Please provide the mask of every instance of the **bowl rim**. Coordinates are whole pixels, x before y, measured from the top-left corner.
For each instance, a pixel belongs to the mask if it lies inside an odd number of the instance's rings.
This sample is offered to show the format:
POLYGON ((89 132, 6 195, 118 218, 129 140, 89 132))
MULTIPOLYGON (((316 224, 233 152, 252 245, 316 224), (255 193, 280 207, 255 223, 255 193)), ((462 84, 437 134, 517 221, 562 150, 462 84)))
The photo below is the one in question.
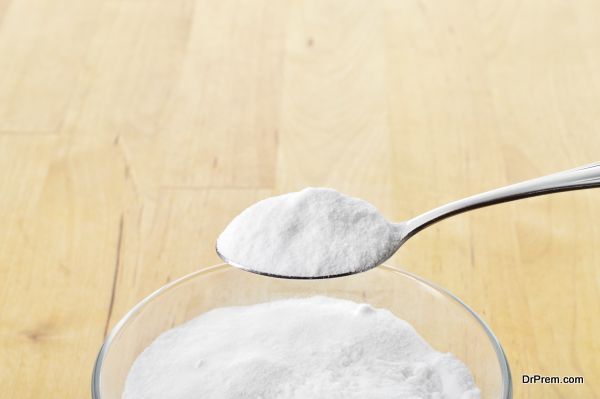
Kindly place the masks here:
MULTIPOLYGON (((118 321, 105 338, 96 358, 92 374, 91 385, 91 389, 92 399, 102 399, 100 392, 100 375, 106 354, 116 336, 119 335, 123 327, 148 303, 170 289, 202 274, 207 274, 219 269, 226 267, 236 268, 226 263, 221 263, 215 265, 203 268, 183 276, 173 281, 162 286, 140 301, 132 308, 118 321)), ((465 309, 482 328, 485 332, 493 347, 500 367, 503 384, 502 399, 513 399, 512 378, 508 360, 501 344, 489 326, 472 308, 451 292, 424 278, 412 273, 396 267, 383 264, 377 267, 396 273, 400 274, 415 280, 433 289, 454 301, 465 309)))

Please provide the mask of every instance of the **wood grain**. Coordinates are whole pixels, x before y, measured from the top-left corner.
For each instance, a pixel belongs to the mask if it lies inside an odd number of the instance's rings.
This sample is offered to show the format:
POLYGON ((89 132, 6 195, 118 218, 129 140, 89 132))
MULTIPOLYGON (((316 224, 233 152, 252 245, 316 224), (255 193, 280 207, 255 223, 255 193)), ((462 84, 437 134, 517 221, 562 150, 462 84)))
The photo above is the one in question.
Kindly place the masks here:
MULTIPOLYGON (((330 186, 371 201, 393 220, 402 220, 450 200, 512 182, 600 160, 600 6, 597 2, 487 1, 257 1, 160 0, 137 1, 0 1, 0 356, 0 395, 13 398, 89 397, 90 370, 105 333, 135 303, 166 282, 219 260, 213 252, 214 239, 232 217, 256 199, 308 186, 330 186)), ((444 221, 412 239, 390 262, 435 281, 461 297, 488 321, 506 349, 514 373, 516 398, 600 398, 600 345, 596 335, 600 327, 600 191, 585 191, 536 198, 477 211, 444 221), (584 385, 521 385, 521 374, 584 375, 584 385)))

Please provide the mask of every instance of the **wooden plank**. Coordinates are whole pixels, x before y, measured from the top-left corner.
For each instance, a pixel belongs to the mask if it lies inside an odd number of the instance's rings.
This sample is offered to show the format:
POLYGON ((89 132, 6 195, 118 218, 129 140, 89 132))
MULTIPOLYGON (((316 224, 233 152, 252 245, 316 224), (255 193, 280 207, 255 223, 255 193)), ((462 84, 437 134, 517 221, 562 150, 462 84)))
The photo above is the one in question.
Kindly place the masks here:
POLYGON ((0 155, 2 175, 0 217, 3 228, 0 234, 0 353, 2 360, 0 375, 4 394, 9 397, 34 398, 45 396, 86 397, 89 393, 89 371, 103 337, 111 293, 112 279, 120 234, 119 223, 121 216, 123 185, 123 165, 115 155, 114 146, 79 148, 58 137, 0 136, 0 155))
POLYGON ((359 196, 371 201, 384 210, 391 210, 392 176, 389 127, 386 92, 386 59, 384 50, 383 9, 374 5, 368 6, 366 2, 300 2, 291 10, 286 45, 284 89, 282 100, 281 130, 278 155, 277 188, 282 192, 297 190, 307 186, 333 186, 351 195, 359 196))
POLYGON ((92 1, 62 0, 49 2, 43 1, 7 1, 0 5, 0 133, 22 134, 27 133, 51 133, 59 129, 64 121, 66 112, 77 85, 76 77, 84 64, 86 50, 95 28, 96 20, 101 1, 92 1))
POLYGON ((168 90, 163 109, 151 116, 159 118, 150 130, 155 136, 149 137, 129 128, 124 137, 132 164, 136 167, 139 180, 143 189, 157 185, 174 188, 195 186, 200 188, 221 187, 270 188, 274 183, 282 74, 283 46, 287 7, 285 2, 272 2, 198 1, 189 12, 193 19, 186 36, 184 57, 177 64, 177 80, 168 90))

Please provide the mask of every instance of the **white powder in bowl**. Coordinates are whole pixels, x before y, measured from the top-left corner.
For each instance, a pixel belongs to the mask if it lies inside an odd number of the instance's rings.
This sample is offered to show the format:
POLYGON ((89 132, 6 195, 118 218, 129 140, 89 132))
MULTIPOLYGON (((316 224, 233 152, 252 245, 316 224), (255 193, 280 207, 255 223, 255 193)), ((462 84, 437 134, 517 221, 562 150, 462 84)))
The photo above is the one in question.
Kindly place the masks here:
POLYGON ((375 266, 393 254, 398 246, 400 234, 395 225, 387 221, 374 206, 363 200, 346 196, 332 189, 322 188, 308 188, 303 190, 265 199, 247 208, 229 224, 217 240, 217 250, 233 263, 254 271, 277 276, 316 277, 332 276, 363 271, 375 266))
POLYGON ((469 371, 463 363, 450 354, 443 354, 432 349, 409 324, 388 311, 349 301, 324 297, 282 300, 250 306, 215 309, 161 335, 143 351, 134 363, 126 381, 123 399, 414 399, 475 399, 481 396, 469 371))

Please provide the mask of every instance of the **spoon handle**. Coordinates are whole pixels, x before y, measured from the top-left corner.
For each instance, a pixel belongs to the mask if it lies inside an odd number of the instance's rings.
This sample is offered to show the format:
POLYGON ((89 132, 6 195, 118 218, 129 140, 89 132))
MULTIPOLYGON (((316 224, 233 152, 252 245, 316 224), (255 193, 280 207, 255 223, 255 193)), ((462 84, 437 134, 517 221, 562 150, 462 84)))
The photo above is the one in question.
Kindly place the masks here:
POLYGON ((404 227, 403 242, 417 232, 428 226, 448 217, 467 211, 487 206, 535 196, 558 192, 600 187, 600 163, 594 163, 573 169, 518 183, 461 199, 439 207, 418 216, 406 222, 404 227))

